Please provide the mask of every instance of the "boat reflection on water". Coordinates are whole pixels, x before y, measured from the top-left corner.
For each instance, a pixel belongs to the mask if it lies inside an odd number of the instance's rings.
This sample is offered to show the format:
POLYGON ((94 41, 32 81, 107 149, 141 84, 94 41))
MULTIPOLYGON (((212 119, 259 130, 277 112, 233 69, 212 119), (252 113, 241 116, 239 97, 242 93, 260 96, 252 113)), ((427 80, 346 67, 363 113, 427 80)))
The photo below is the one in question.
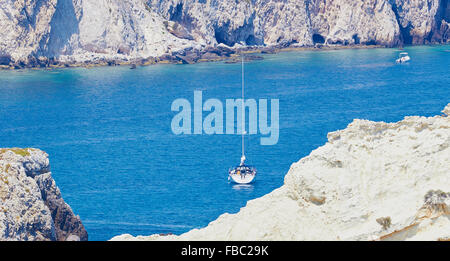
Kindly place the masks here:
POLYGON ((238 191, 253 191, 254 187, 253 184, 234 184, 233 186, 232 184, 232 189, 238 191))

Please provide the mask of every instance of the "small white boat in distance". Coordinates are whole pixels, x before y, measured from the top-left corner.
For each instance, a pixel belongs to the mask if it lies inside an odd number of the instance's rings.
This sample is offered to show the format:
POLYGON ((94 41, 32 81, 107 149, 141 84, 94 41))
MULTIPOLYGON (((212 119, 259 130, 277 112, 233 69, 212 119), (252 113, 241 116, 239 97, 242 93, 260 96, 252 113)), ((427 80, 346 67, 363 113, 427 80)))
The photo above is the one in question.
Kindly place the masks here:
POLYGON ((410 57, 407 52, 402 52, 399 54, 399 58, 396 61, 396 63, 405 63, 409 61, 410 61, 411 58, 410 57))

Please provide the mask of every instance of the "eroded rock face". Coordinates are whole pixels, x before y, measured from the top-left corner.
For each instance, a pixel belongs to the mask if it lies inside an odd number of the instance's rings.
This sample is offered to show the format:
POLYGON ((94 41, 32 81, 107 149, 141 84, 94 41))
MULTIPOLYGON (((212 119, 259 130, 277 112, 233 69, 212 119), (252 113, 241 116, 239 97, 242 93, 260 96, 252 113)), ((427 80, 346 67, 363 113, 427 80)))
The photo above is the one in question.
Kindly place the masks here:
POLYGON ((105 63, 109 61, 132 62, 141 59, 152 59, 189 49, 199 51, 222 44, 230 46, 257 45, 284 47, 292 45, 309 47, 317 44, 334 45, 350 45, 355 44, 393 46, 404 44, 418 44, 448 41, 450 16, 449 0, 364 0, 360 1, 344 0, 327 1, 323 0, 298 1, 294 0, 161 0, 155 1, 143 0, 0 0, 0 66, 14 65, 18 67, 29 66, 48 66, 58 62, 64 64, 95 63, 105 63))
POLYGON ((48 156, 45 152, 35 149, 14 149, 0 149, 0 240, 36 240, 40 241, 47 240, 88 240, 88 235, 79 217, 74 214, 69 205, 65 203, 58 188, 51 176, 49 161, 48 156))
POLYGON ((284 186, 260 198, 250 201, 236 214, 224 214, 204 228, 192 230, 179 236, 142 236, 120 235, 111 240, 448 240, 450 236, 450 128, 449 103, 440 116, 430 117, 409 116, 396 123, 373 122, 366 120, 355 120, 344 129, 329 133, 327 144, 312 151, 310 155, 293 164, 285 177, 284 186))
POLYGON ((181 24, 195 35, 197 40, 203 41, 208 44, 223 43, 231 46, 236 43, 276 45, 295 44, 302 46, 311 46, 317 42, 314 38, 314 33, 324 38, 324 43, 335 44, 357 44, 361 43, 378 44, 392 46, 399 42, 399 28, 391 5, 388 0, 376 1, 367 0, 363 1, 349 1, 345 0, 335 1, 314 0, 310 1, 283 0, 225 1, 208 1, 204 2, 192 0, 170 0, 166 1, 151 1, 152 7, 166 19, 172 20, 181 24))
POLYGON ((59 56, 64 61, 71 62, 88 61, 98 59, 114 59, 125 60, 148 57, 158 57, 172 50, 180 50, 184 45, 195 46, 194 42, 178 37, 169 32, 162 18, 156 13, 151 11, 144 1, 138 0, 114 1, 103 0, 99 1, 86 0, 58 2, 58 7, 52 20, 53 25, 49 41, 42 55, 49 56, 59 56))
POLYGON ((19 0, 15 1, 9 0, 0 0, 0 51, 10 56, 16 61, 20 60, 27 61, 29 56, 39 49, 42 43, 45 43, 48 39, 49 33, 51 28, 49 26, 56 9, 57 0, 19 0))
POLYGON ((311 24, 313 33, 319 35, 324 38, 326 44, 360 44, 393 46, 399 44, 400 31, 391 5, 388 0, 376 1, 372 0, 358 1, 334 1, 316 0, 310 2, 308 10, 311 18, 311 24))
POLYGON ((433 34, 440 34, 440 26, 444 18, 445 20, 445 11, 447 8, 447 1, 437 0, 395 0, 393 4, 393 8, 397 16, 398 22, 400 26, 404 43, 409 44, 421 44, 428 43, 432 41, 433 34))

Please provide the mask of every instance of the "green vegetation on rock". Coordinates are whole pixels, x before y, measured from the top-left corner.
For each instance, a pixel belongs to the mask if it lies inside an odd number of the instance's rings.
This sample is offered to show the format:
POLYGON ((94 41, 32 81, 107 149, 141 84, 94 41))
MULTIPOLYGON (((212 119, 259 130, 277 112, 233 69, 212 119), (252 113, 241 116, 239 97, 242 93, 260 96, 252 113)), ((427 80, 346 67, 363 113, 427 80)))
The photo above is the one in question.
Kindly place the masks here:
POLYGON ((29 148, 22 149, 20 148, 6 148, 4 149, 0 149, 0 154, 2 154, 6 152, 7 151, 11 151, 18 155, 23 156, 23 157, 28 156, 30 155, 29 148))

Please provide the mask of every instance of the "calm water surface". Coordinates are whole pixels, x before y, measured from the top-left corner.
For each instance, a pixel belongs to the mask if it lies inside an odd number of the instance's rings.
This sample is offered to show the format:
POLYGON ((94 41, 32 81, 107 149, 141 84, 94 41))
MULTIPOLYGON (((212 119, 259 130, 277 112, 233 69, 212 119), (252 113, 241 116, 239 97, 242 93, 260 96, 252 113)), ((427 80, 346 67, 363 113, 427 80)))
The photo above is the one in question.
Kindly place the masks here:
POLYGON ((246 63, 246 98, 275 98, 280 100, 280 135, 278 144, 271 146, 259 146, 260 135, 253 135, 247 138, 247 158, 259 171, 256 183, 249 187, 236 187, 227 182, 228 167, 238 164, 240 156, 240 137, 235 135, 203 135, 177 136, 171 133, 171 120, 175 113, 170 110, 172 101, 177 98, 186 98, 193 102, 193 90, 203 90, 203 99, 214 98, 222 100, 240 97, 240 64, 206 63, 191 65, 161 65, 142 67, 132 70, 127 67, 109 67, 86 69, 0 71, 0 147, 37 147, 49 153, 53 175, 65 200, 80 217, 88 231, 90 240, 106 240, 118 234, 147 235, 157 233, 182 233, 191 229, 205 226, 224 212, 235 213, 249 200, 262 196, 283 184, 283 179, 291 164, 325 143, 328 132, 344 128, 355 118, 392 122, 400 120, 406 115, 436 116, 450 100, 450 46, 406 48, 413 60, 408 64, 396 65, 394 61, 400 51, 396 49, 383 49, 288 52, 264 56, 265 60, 246 63))

